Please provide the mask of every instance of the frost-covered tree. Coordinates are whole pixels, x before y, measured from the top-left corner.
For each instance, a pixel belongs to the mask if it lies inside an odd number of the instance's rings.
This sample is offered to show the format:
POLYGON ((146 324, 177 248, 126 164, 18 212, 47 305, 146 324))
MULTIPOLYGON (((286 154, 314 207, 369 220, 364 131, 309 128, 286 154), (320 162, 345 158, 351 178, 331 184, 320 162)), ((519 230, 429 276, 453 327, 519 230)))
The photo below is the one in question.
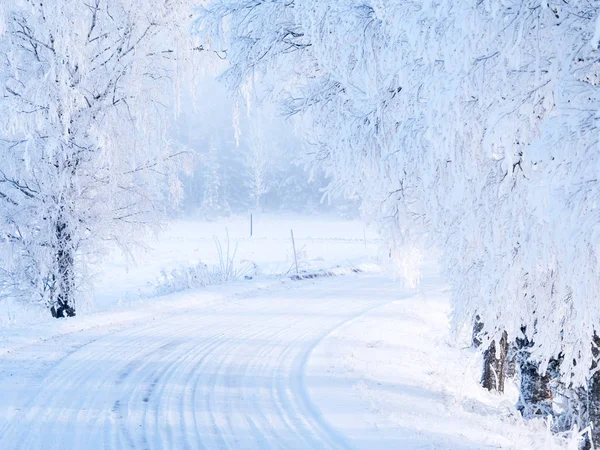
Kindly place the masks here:
MULTIPOLYGON (((294 119, 315 149, 315 159, 334 179, 329 192, 361 196, 365 213, 375 218, 390 242, 426 239, 443 250, 442 264, 452 288, 455 331, 471 327, 478 316, 481 329, 479 335, 487 354, 504 355, 506 351, 491 352, 489 346, 504 340, 526 342, 522 365, 522 400, 533 403, 531 389, 543 390, 548 367, 562 382, 554 395, 575 398, 577 416, 569 423, 584 426, 591 422, 600 431, 599 407, 583 408, 585 404, 597 402, 597 336, 600 323, 598 262, 600 219, 597 212, 599 143, 597 130, 600 23, 600 1, 485 0, 476 2, 455 0, 395 2, 391 0, 287 1, 220 0, 207 3, 198 16, 197 29, 209 46, 226 52, 232 66, 221 77, 233 90, 247 94, 258 82, 268 98, 294 119), (584 397, 571 395, 577 385, 588 389, 584 397)), ((527 407, 522 410, 544 415, 547 408, 527 407)), ((600 432, 594 435, 596 445, 600 444, 600 432)), ((568 424, 570 419, 562 417, 560 423, 568 424)))
POLYGON ((2 163, 0 169, 0 256, 2 293, 46 306, 55 317, 74 316, 82 276, 89 256, 102 250, 109 241, 126 246, 144 227, 156 224, 168 202, 176 202, 181 192, 177 176, 184 154, 165 140, 169 104, 175 91, 172 87, 181 77, 194 49, 187 37, 188 7, 183 0, 140 1, 134 0, 49 0, 45 1, 13 0, 0 6, 0 149, 2 163))
POLYGON ((224 191, 224 187, 222 183, 221 170, 221 165, 219 159, 219 149, 216 143, 212 142, 210 146, 204 162, 204 189, 201 210, 202 216, 213 219, 229 215, 231 211, 224 191))
POLYGON ((273 163, 273 151, 269 151, 264 130, 261 124, 255 124, 250 134, 250 141, 249 146, 245 153, 245 159, 247 175, 246 182, 254 202, 254 209, 259 212, 261 208, 261 198, 270 190, 269 181, 272 169, 269 165, 273 163))
MULTIPOLYGON (((235 108, 235 101, 223 86, 210 75, 196 80, 196 98, 203 100, 195 102, 193 98, 182 98, 182 111, 176 119, 170 134, 173 140, 193 151, 200 161, 216 160, 223 199, 234 214, 245 214, 256 207, 255 187, 259 187, 260 209, 265 212, 325 212, 340 211, 345 214, 356 215, 356 204, 337 198, 322 200, 323 192, 329 181, 319 169, 312 174, 306 170, 302 155, 306 147, 299 137, 294 136, 291 124, 277 117, 276 112, 257 103, 250 108, 235 108), (210 154, 215 145, 218 149, 213 158, 210 154)), ((184 183, 183 213, 203 214, 202 204, 208 180, 207 166, 201 162, 197 171, 193 175, 181 177, 184 183)), ((203 52, 203 63, 217 60, 223 68, 223 61, 215 53, 203 52)))

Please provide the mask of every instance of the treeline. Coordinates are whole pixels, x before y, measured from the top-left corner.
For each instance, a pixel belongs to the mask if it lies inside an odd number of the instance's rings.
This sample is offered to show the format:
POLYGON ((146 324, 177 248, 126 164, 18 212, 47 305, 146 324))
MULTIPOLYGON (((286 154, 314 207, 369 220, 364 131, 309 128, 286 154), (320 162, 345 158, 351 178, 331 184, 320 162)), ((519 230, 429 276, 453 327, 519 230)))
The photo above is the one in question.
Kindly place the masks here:
POLYGON ((200 78, 197 82, 195 98, 183 99, 181 111, 175 122, 171 133, 175 142, 191 151, 198 158, 195 173, 182 176, 183 194, 182 203, 176 212, 214 220, 234 214, 269 212, 313 214, 333 213, 351 217, 358 216, 358 201, 339 198, 326 198, 324 191, 330 181, 319 167, 315 167, 310 158, 306 156, 306 145, 296 136, 290 123, 278 117, 277 112, 265 105, 251 104, 249 108, 234 101, 222 84, 216 81, 211 71, 211 75, 200 78))

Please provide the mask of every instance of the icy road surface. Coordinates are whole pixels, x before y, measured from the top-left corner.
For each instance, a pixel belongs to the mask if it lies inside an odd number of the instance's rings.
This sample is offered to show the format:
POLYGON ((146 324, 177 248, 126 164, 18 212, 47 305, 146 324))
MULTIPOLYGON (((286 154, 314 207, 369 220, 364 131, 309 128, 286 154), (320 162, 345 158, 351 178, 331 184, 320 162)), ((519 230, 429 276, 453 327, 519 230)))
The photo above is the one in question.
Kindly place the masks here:
POLYGON ((250 283, 236 288, 218 288, 211 293, 191 292, 168 297, 127 314, 120 312, 70 322, 72 330, 0 353, 0 449, 350 449, 404 449, 553 448, 556 443, 539 427, 526 426, 512 416, 510 402, 482 392, 471 372, 476 360, 472 352, 448 346, 447 297, 437 281, 433 290, 403 294, 397 283, 381 275, 352 275, 299 282, 250 283))

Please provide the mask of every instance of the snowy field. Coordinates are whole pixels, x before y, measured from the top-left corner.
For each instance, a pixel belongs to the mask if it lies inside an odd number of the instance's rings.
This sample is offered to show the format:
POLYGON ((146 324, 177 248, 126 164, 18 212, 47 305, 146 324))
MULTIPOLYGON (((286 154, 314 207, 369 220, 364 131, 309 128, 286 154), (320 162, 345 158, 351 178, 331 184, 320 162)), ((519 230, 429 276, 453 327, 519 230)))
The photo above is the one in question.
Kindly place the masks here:
MULTIPOLYGON (((359 221, 342 220, 337 218, 319 218, 273 215, 253 215, 253 236, 250 237, 250 217, 234 217, 217 221, 205 221, 193 219, 181 219, 170 222, 156 235, 149 236, 128 255, 116 249, 100 266, 94 266, 90 274, 93 282, 86 300, 80 306, 80 315, 117 308, 140 301, 146 302, 155 297, 164 283, 164 272, 168 275, 175 269, 186 269, 200 262, 210 265, 219 265, 218 242, 225 253, 229 241, 230 253, 236 266, 250 261, 256 265, 259 279, 295 273, 294 255, 290 231, 294 231, 299 270, 327 269, 338 266, 349 267, 376 259, 380 245, 376 234, 367 228, 359 221)), ((8 301, 0 301, 0 327, 19 325, 25 322, 40 322, 47 314, 46 310, 39 311, 28 309, 25 315, 22 305, 16 305, 8 301)))
POLYGON ((358 448, 363 449, 567 449, 567 443, 552 437, 541 420, 525 425, 514 409, 515 387, 504 396, 489 394, 478 385, 480 360, 472 350, 451 344, 448 325, 449 298, 432 262, 425 263, 423 283, 415 290, 405 289, 375 263, 379 244, 360 222, 328 219, 277 218, 265 215, 254 222, 255 237, 250 238, 247 217, 222 222, 176 221, 161 236, 149 240, 147 249, 136 256, 136 266, 116 255, 98 271, 99 284, 85 314, 70 320, 4 324, 0 332, 0 449, 103 449, 107 448, 174 449, 358 448), (224 242, 227 227, 231 244, 238 243, 237 261, 252 260, 261 272, 252 279, 158 296, 154 292, 162 271, 197 263, 218 264, 213 234, 224 242), (360 267, 364 272, 300 281, 289 280, 293 261, 289 229, 293 229, 303 270, 360 267))
POLYGON ((299 270, 328 269, 339 265, 347 267, 375 260, 379 247, 377 235, 363 226, 360 221, 352 221, 335 218, 317 218, 268 214, 253 216, 253 236, 250 237, 250 217, 235 217, 218 221, 204 221, 191 219, 174 221, 158 236, 149 238, 145 248, 133 253, 134 263, 116 252, 110 264, 105 264, 99 271, 95 298, 91 308, 96 310, 111 307, 114 301, 125 303, 153 296, 157 285, 164 281, 162 271, 168 272, 174 269, 189 267, 199 262, 218 266, 219 258, 216 240, 221 246, 225 255, 228 241, 231 255, 235 252, 234 265, 250 262, 256 265, 259 279, 296 273, 291 235, 293 229, 298 259, 299 270))

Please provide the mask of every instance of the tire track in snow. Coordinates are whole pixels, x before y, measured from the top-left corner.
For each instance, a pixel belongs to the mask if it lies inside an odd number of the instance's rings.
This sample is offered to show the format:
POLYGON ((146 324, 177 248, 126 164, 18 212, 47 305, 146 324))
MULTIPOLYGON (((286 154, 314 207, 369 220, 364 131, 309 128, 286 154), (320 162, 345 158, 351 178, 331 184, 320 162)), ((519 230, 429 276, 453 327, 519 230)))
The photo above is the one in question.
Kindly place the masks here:
MULTIPOLYGON (((76 402, 81 398, 75 395, 71 397, 69 393, 76 390, 83 392, 88 392, 91 377, 89 375, 95 373, 91 369, 95 362, 85 358, 80 359, 72 357, 103 341, 100 339, 96 339, 87 344, 80 346, 68 355, 58 360, 40 386, 40 392, 29 403, 31 407, 21 409, 27 412, 23 422, 37 428, 37 433, 29 429, 20 439, 14 438, 14 448, 30 449, 35 448, 44 448, 48 445, 47 436, 53 436, 53 431, 57 423, 68 422, 68 411, 76 411, 78 414, 86 409, 76 402)), ((18 423, 8 423, 8 429, 4 429, 0 435, 0 443, 11 435, 22 433, 18 423)), ((73 435, 67 434, 62 436, 61 445, 67 447, 73 435)), ((113 357, 125 354, 127 345, 123 345, 122 349, 118 349, 113 353, 113 357)), ((141 329, 138 333, 142 333, 141 329)))
POLYGON ((349 300, 347 292, 353 288, 345 283, 354 276, 344 280, 326 279, 303 283, 292 289, 287 285, 207 308, 200 307, 178 312, 158 322, 139 324, 75 347, 49 370, 28 411, 11 418, 0 434, 0 448, 46 448, 50 449, 93 448, 185 449, 286 448, 350 448, 345 438, 330 427, 308 397, 303 372, 311 352, 331 332, 385 302, 368 296, 349 300))

